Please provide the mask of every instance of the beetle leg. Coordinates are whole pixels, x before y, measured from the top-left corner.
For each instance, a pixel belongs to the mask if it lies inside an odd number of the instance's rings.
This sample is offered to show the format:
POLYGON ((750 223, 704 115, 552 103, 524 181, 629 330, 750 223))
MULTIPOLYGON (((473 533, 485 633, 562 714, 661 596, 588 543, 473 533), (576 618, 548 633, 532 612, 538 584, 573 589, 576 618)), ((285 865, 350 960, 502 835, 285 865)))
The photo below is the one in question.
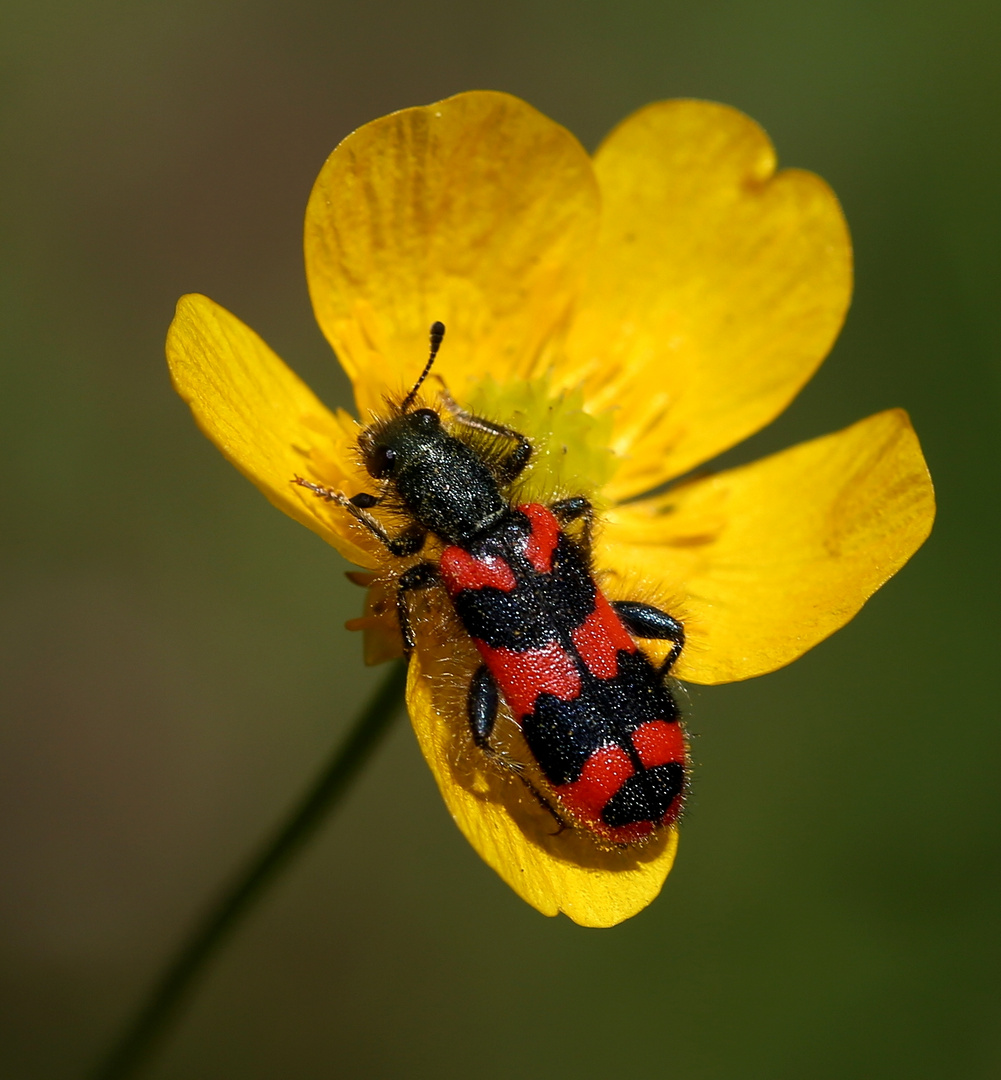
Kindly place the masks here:
POLYGON ((526 436, 512 429, 477 416, 461 408, 454 400, 446 387, 442 384, 439 394, 442 405, 456 422, 471 429, 514 441, 517 446, 498 464, 499 478, 502 483, 509 483, 518 477, 528 463, 532 453, 532 444, 526 436))
POLYGON ((474 742, 482 749, 491 750, 489 739, 495 723, 499 702, 497 686, 486 665, 481 665, 475 673, 470 683, 467 698, 467 714, 474 742))
POLYGON ((407 599, 407 593, 438 583, 438 573, 435 564, 428 562, 421 562, 407 569, 399 578, 397 584, 397 611, 400 630, 403 641, 404 653, 408 656, 415 647, 416 643, 411 624, 407 599))
POLYGON ((685 641, 685 633, 682 624, 665 612, 655 606, 639 602, 629 601, 614 601, 611 605, 629 631, 638 638, 652 640, 669 640, 673 647, 660 667, 660 675, 666 675, 677 659, 683 649, 685 641))
POLYGON ((570 827, 547 798, 523 771, 520 765, 508 760, 491 745, 490 738, 495 724, 499 701, 497 686, 486 665, 480 665, 470 683, 467 699, 467 713, 473 739, 477 746, 497 765, 515 773, 543 808, 549 812, 559 826, 556 835, 570 827))
POLYGON ((333 502, 347 510, 357 521, 368 529, 394 556, 405 557, 413 555, 420 551, 426 541, 427 531, 420 525, 412 525, 395 537, 391 537, 379 521, 367 512, 368 508, 377 504, 378 498, 367 493, 360 493, 350 498, 334 489, 316 484, 297 476, 290 482, 307 489, 326 501, 333 502))
POLYGON ((590 500, 582 496, 576 496, 557 501, 550 506, 551 511, 560 523, 564 525, 579 519, 583 519, 584 523, 583 539, 585 551, 589 553, 592 545, 594 510, 590 500))

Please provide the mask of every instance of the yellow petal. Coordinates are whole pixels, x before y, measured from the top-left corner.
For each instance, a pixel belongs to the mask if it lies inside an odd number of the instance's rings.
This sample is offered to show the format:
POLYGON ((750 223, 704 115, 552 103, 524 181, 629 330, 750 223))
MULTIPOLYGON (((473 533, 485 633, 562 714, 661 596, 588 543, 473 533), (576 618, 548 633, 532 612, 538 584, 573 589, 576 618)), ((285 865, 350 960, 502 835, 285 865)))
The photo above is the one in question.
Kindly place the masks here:
MULTIPOLYGON (((468 684, 480 658, 460 630, 442 640, 441 629, 451 619, 447 599, 425 596, 427 624, 418 626, 419 649, 411 658, 407 692, 408 709, 421 748, 453 819, 477 852, 517 894, 545 915, 564 913, 581 926, 612 927, 643 909, 657 896, 673 862, 677 846, 677 829, 671 828, 643 847, 611 850, 598 846, 595 841, 573 828, 559 832, 555 821, 514 773, 489 761, 472 742, 465 713, 468 684), (437 637, 427 632, 430 626, 437 626, 437 637)), ((527 764, 531 759, 510 714, 500 716, 493 739, 507 759, 527 764)))
POLYGON ((244 475, 254 482, 275 506, 319 534, 350 560, 361 565, 377 566, 381 556, 376 543, 339 508, 292 484, 296 474, 322 485, 355 492, 365 484, 362 472, 353 464, 357 427, 346 413, 332 414, 309 389, 253 331, 226 310, 202 295, 187 295, 180 300, 167 337, 166 352, 175 389, 189 405, 200 428, 244 475))
POLYGON ((316 182, 306 211, 305 246, 307 277, 317 320, 356 387, 360 414, 380 405, 383 392, 399 390, 415 381, 427 356, 429 324, 440 319, 448 327, 438 371, 461 401, 466 378, 491 372, 502 378, 526 373, 566 316, 595 238, 598 196, 590 160, 572 134, 515 97, 495 92, 464 93, 430 106, 403 110, 366 125, 345 139, 328 158, 316 182))
MULTIPOLYGON (((397 575, 390 574, 385 577, 377 577, 366 583, 367 589, 364 614, 360 617, 350 619, 345 623, 347 630, 360 631, 363 636, 363 657, 366 665, 372 666, 403 656, 403 644, 396 612, 396 599, 398 592, 397 575)), ((351 579, 359 583, 357 576, 348 574, 351 579)))
POLYGON ((870 417, 846 429, 800 445, 747 466, 683 484, 664 495, 610 511, 595 563, 613 568, 613 593, 622 593, 624 582, 656 581, 675 599, 675 614, 684 619, 688 641, 674 672, 679 678, 699 683, 727 682, 764 674, 791 662, 850 620, 872 593, 902 566, 929 534, 935 513, 933 487, 915 434, 903 410, 890 410, 870 417))
POLYGON ((842 324, 851 293, 851 250, 846 224, 835 196, 818 176, 794 169, 775 174, 775 152, 765 133, 752 120, 732 108, 706 102, 682 100, 652 104, 625 120, 600 147, 594 162, 603 199, 600 241, 569 339, 567 379, 586 377, 585 391, 591 410, 616 409, 615 449, 626 459, 610 493, 618 498, 638 494, 707 460, 762 427, 783 410, 827 354, 842 324))

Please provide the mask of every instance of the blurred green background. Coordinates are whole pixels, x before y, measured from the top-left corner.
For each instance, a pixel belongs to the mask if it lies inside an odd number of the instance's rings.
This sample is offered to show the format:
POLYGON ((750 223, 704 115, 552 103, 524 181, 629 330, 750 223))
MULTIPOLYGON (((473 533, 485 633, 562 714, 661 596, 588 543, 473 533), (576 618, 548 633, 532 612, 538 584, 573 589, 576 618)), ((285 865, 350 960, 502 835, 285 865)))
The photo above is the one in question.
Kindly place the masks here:
POLYGON ((678 862, 658 903, 618 929, 592 932, 528 909, 476 858, 449 820, 402 719, 336 818, 239 931, 199 989, 148 1075, 196 1080, 353 1077, 805 1078, 1001 1076, 1001 730, 997 711, 1001 214, 1001 8, 978 2, 736 0, 701 4, 650 0, 459 2, 6 0, 0 13, 0 251, 2 602, 0 680, 0 1075, 11 1080, 77 1077, 107 1043, 203 905, 296 797, 380 676, 361 667, 359 641, 341 628, 360 603, 333 551, 267 505, 199 433, 167 382, 162 340, 178 294, 202 290, 250 323, 332 403, 347 402, 347 387, 311 318, 299 245, 304 202, 323 158, 349 130, 388 111, 480 86, 516 92, 593 145, 626 113, 655 98, 695 95, 735 104, 764 124, 785 163, 819 171, 842 197, 857 248, 857 296, 832 358, 786 415, 727 459, 742 461, 897 404, 911 410, 937 484, 941 508, 933 538, 848 628, 785 671, 750 683, 689 694, 698 773, 678 862))

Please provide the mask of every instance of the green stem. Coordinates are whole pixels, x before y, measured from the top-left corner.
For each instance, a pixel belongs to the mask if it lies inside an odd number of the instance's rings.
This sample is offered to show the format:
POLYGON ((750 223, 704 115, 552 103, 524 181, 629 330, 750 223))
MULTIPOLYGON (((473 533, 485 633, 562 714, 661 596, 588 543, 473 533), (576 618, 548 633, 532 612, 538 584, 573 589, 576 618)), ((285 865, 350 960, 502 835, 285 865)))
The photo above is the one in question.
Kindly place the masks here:
POLYGON ((386 730, 402 702, 407 670, 403 664, 396 663, 343 743, 275 835, 249 861, 176 954, 147 999, 100 1065, 91 1074, 92 1080, 124 1080, 134 1074, 175 1015, 180 1004, 223 941, 288 861, 341 799, 386 730))

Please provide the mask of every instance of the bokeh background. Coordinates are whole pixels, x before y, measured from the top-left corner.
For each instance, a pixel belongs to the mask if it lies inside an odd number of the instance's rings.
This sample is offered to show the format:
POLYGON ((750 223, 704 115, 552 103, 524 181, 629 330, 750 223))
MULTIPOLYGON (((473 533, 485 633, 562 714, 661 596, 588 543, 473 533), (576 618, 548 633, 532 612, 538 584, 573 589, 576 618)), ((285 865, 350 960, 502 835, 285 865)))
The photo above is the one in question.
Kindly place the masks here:
POLYGON ((662 1077, 675 1080, 1001 1077, 1001 826, 998 579, 1001 214, 1001 7, 973 0, 736 0, 699 4, 669 0, 370 1, 324 0, 5 0, 0 16, 0 391, 2 606, 0 649, 0 1075, 11 1080, 78 1077, 94 1061, 207 901, 294 800, 377 682, 343 623, 360 604, 336 554, 274 509, 204 441, 168 384, 161 346, 177 295, 202 290, 248 321, 332 403, 347 402, 347 387, 311 317, 301 266, 301 218, 311 183, 326 154, 353 127, 391 110, 481 86, 516 92, 594 145, 626 113, 655 98, 693 95, 732 103, 762 122, 786 163, 819 171, 842 198, 857 248, 857 298, 835 353, 786 415, 727 459, 745 460, 897 404, 910 409, 937 483, 941 509, 933 538, 847 629, 787 670, 747 684, 690 692, 698 774, 677 867, 656 904, 620 928, 592 932, 529 910, 474 856, 449 820, 402 718, 340 812, 228 944, 148 1072, 156 1080, 370 1077, 662 1077))

